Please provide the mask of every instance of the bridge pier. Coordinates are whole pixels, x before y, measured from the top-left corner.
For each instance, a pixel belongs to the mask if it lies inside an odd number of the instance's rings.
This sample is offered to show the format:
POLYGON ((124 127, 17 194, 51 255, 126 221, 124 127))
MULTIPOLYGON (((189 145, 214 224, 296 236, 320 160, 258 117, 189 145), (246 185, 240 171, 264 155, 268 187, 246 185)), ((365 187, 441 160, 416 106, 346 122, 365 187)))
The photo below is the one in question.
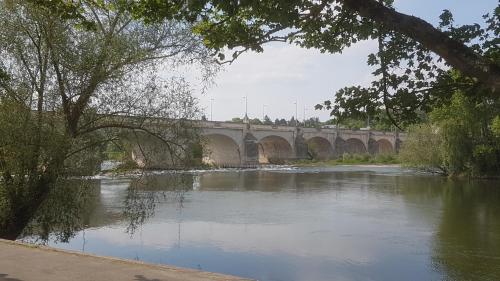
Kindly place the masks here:
POLYGON ((241 166, 246 167, 251 166, 255 166, 259 164, 259 151, 257 139, 250 133, 246 131, 243 141, 242 151, 244 156, 241 159, 241 166))
POLYGON ((294 145, 293 144, 294 150, 294 158, 297 159, 307 159, 310 157, 309 152, 308 144, 305 139, 303 133, 302 133, 300 128, 296 128, 295 134, 294 145))

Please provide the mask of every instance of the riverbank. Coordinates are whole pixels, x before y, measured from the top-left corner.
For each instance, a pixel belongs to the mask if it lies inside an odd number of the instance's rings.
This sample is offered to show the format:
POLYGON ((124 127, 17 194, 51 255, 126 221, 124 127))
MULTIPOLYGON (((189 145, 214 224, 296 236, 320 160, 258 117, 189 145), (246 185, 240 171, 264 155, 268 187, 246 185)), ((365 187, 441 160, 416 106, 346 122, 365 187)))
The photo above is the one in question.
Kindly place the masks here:
POLYGON ((199 172, 218 171, 243 170, 272 170, 293 169, 303 167, 323 167, 346 166, 358 166, 362 167, 367 166, 376 167, 374 166, 387 167, 400 167, 401 165, 397 159, 391 158, 386 158, 382 159, 378 158, 360 158, 345 159, 323 160, 299 160, 287 162, 283 164, 267 164, 239 167, 217 167, 213 166, 193 167, 185 167, 177 169, 141 169, 137 167, 114 169, 103 171, 95 177, 108 177, 131 176, 137 176, 145 174, 180 173, 191 172, 197 173, 199 172))
POLYGON ((246 279, 232 276, 176 267, 151 264, 135 261, 115 258, 98 256, 71 251, 61 250, 43 246, 39 246, 0 239, 0 280, 19 281, 23 280, 38 281, 61 281, 65 280, 80 281, 86 280, 99 281, 109 280, 132 281, 200 281, 204 280, 223 281, 249 281, 246 279))
POLYGON ((302 167, 315 166, 327 166, 350 165, 381 165, 385 166, 388 165, 392 166, 401 164, 397 156, 390 154, 384 155, 384 154, 372 156, 367 154, 346 154, 341 157, 337 159, 325 160, 314 160, 316 159, 308 160, 298 160, 293 162, 294 166, 302 167))

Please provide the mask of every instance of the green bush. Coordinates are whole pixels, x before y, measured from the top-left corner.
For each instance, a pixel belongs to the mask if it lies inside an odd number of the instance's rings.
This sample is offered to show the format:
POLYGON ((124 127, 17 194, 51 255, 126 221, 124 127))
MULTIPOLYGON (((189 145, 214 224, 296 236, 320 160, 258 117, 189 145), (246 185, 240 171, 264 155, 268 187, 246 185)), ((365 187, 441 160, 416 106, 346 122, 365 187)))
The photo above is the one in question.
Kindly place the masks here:
POLYGON ((491 129, 493 133, 493 134, 496 138, 500 138, 500 115, 494 118, 492 122, 491 129))
POLYGON ((445 174, 456 175, 484 176, 497 175, 500 170, 500 147, 497 135, 500 130, 500 120, 498 116, 500 109, 498 102, 474 100, 458 92, 453 95, 449 104, 434 109, 430 115, 430 122, 410 128, 407 138, 403 144, 400 157, 404 165, 430 170, 439 170, 445 174))
POLYGON ((419 168, 419 169, 431 171, 439 171, 445 174, 449 173, 443 165, 442 148, 442 137, 438 129, 430 124, 422 124, 410 127, 408 133, 406 140, 404 141, 400 152, 399 157, 404 166, 419 168))
POLYGON ((471 173, 478 175, 485 173, 492 173, 496 171, 500 171, 500 162, 498 156, 499 151, 495 147, 488 145, 478 145, 474 147, 473 154, 472 168, 471 173))

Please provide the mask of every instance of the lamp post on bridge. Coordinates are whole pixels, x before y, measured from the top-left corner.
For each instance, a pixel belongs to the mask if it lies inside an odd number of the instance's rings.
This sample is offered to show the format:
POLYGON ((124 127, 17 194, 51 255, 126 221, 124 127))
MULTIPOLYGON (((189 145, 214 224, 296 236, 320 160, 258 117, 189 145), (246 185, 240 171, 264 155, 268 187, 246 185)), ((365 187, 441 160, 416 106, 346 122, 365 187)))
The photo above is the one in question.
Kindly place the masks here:
POLYGON ((214 98, 211 98, 210 101, 210 121, 213 121, 213 104, 214 98))
POLYGON ((295 106, 295 127, 298 127, 297 117, 298 105, 297 101, 294 102, 295 106))
POLYGON ((244 101, 245 99, 245 114, 247 117, 248 111, 248 97, 246 94, 245 96, 243 96, 244 101))
POLYGON ((245 96, 243 96, 244 101, 245 99, 245 115, 243 119, 243 123, 245 123, 249 124, 248 109, 248 97, 246 94, 245 96))
POLYGON ((370 117, 367 106, 365 106, 365 111, 367 115, 367 128, 370 129, 370 117))

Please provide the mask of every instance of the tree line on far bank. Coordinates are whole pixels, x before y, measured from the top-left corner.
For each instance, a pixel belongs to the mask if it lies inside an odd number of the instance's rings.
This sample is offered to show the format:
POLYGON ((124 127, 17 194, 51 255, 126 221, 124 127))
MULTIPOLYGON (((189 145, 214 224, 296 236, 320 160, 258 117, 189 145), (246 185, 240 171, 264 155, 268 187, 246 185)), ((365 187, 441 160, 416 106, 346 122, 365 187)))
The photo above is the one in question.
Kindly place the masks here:
MULTIPOLYGON (((345 117, 337 119, 333 118, 326 121, 322 121, 317 117, 311 117, 305 120, 296 120, 294 116, 288 119, 282 118, 277 118, 273 121, 269 116, 265 115, 263 120, 256 118, 251 118, 247 121, 251 124, 258 125, 291 126, 297 126, 309 128, 320 128, 325 127, 358 130, 362 128, 368 128, 381 131, 394 131, 396 128, 387 117, 384 111, 377 111, 374 116, 368 116, 366 113, 361 116, 345 117)), ((244 123, 243 118, 235 117, 227 122, 244 123)), ((202 120, 207 120, 203 114, 202 120)))
MULTIPOLYGON (((318 128, 326 123, 320 121, 318 117, 311 117, 308 119, 302 121, 296 120, 293 116, 287 120, 283 118, 277 118, 273 121, 266 114, 263 120, 256 118, 252 118, 248 120, 249 123, 255 125, 262 125, 285 126, 301 126, 305 127, 318 128)), ((244 123, 244 119, 239 117, 235 117, 228 121, 230 122, 239 123, 244 123)))

